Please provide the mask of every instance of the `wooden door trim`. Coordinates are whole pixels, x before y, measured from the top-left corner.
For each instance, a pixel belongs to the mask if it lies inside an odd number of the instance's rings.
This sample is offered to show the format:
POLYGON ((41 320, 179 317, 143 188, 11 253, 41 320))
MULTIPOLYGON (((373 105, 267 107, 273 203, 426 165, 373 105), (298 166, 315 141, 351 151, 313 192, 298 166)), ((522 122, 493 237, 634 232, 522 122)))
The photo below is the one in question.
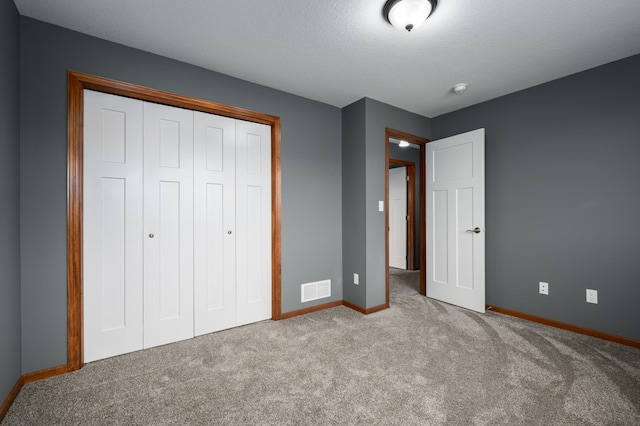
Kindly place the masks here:
POLYGON ((388 213, 389 199, 389 181, 388 177, 389 161, 389 138, 404 140, 416 144, 420 146, 420 179, 423 184, 420 185, 420 231, 420 294, 426 295, 426 258, 424 254, 426 249, 426 236, 425 227, 426 223, 425 208, 425 199, 426 195, 424 182, 426 177, 425 159, 425 144, 431 140, 389 128, 385 128, 385 133, 385 231, 385 271, 386 305, 389 306, 389 260, 388 237, 389 217, 388 213))
POLYGON ((277 320, 282 318, 281 288, 281 130, 279 117, 150 88, 68 70, 68 143, 67 176, 67 254, 68 352, 67 367, 70 372, 79 369, 84 365, 83 350, 83 240, 83 118, 84 112, 83 91, 86 89, 218 115, 267 125, 271 127, 272 221, 271 225, 272 239, 272 319, 277 320))
POLYGON ((415 163, 398 159, 389 158, 389 164, 393 164, 406 167, 407 169, 408 182, 406 186, 407 190, 407 214, 408 218, 407 223, 407 270, 414 270, 415 264, 414 242, 415 232, 415 163))

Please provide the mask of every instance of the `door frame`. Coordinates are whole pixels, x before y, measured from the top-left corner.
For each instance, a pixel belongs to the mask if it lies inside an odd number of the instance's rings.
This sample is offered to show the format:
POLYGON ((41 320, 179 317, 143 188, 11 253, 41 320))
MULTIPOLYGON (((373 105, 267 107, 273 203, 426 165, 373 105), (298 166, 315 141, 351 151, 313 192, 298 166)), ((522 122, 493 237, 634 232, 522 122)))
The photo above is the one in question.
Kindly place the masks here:
MULTIPOLYGON (((390 159, 389 158, 389 138, 404 140, 420 146, 420 180, 424 183, 426 177, 425 154, 426 150, 424 145, 431 140, 386 127, 385 132, 385 234, 385 290, 386 306, 389 307, 389 237, 388 233, 389 225, 389 183, 388 172, 390 159)), ((424 184, 420 185, 420 215, 419 219, 420 227, 420 286, 419 293, 426 296, 426 258, 423 254, 426 249, 426 235, 425 228, 426 224, 425 205, 425 198, 426 196, 424 184)))
MULTIPOLYGON (((406 167, 406 172, 408 179, 406 186, 407 196, 407 214, 408 218, 407 223, 407 237, 406 241, 407 251, 407 270, 414 270, 415 264, 414 242, 415 234, 415 163, 408 161, 391 158, 389 158, 389 164, 392 164, 406 167)), ((391 169, 387 168, 387 173, 391 169)))
POLYGON ((84 103, 83 90, 88 89, 131 98, 263 124, 271 126, 271 176, 272 218, 271 222, 272 242, 272 320, 281 319, 281 174, 281 130, 279 117, 182 95, 68 70, 68 142, 67 165, 67 342, 68 349, 67 360, 67 371, 79 370, 84 365, 83 342, 83 183, 83 127, 84 103))

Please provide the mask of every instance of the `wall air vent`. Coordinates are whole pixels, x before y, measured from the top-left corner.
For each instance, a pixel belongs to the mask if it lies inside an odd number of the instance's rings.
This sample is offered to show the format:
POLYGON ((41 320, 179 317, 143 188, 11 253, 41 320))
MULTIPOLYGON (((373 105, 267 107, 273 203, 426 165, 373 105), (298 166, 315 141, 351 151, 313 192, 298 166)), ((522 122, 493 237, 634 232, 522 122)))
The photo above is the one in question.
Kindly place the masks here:
POLYGON ((331 297, 331 280, 325 280, 321 281, 303 284, 301 286, 301 301, 302 303, 311 301, 323 298, 331 297))

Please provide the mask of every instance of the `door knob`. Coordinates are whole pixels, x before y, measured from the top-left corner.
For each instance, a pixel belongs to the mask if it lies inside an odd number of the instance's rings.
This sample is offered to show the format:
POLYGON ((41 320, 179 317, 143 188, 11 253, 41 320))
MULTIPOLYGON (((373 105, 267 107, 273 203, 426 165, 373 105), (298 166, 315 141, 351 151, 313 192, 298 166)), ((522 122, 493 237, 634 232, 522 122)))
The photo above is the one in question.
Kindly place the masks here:
POLYGON ((226 232, 230 235, 233 233, 231 232, 233 231, 229 230, 226 232))
POLYGON ((151 232, 148 236, 150 237, 148 238, 154 238, 155 235, 152 233, 151 232))
POLYGON ((466 232, 475 233, 476 233, 476 234, 481 232, 481 229, 478 227, 475 228, 470 230, 466 230, 466 232))

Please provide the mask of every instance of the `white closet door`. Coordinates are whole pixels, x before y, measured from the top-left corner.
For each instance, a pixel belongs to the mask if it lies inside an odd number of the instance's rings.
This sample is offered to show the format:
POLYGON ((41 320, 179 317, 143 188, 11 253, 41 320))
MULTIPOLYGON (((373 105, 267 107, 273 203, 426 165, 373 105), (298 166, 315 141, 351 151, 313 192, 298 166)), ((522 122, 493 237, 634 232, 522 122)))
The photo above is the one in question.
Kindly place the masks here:
POLYGON ((271 235, 271 130, 268 126, 85 90, 84 229, 84 349, 86 362, 186 339, 198 335, 272 318, 271 281, 272 260, 271 235))
POLYGON ((236 125, 236 245, 237 326, 272 318, 271 280, 272 260, 271 229, 271 147, 270 126, 237 120, 236 125))
POLYGON ((145 348, 190 338, 194 336, 193 323, 193 111, 149 103, 144 103, 144 233, 144 344, 145 348))
POLYGON ((83 248, 84 360, 88 362, 138 350, 143 348, 143 320, 142 309, 143 287, 142 250, 143 246, 142 231, 143 208, 142 203, 142 132, 143 105, 141 101, 85 90, 84 95, 84 161, 83 248))
POLYGON ((236 326, 236 317, 235 254, 236 250, 235 217, 235 119, 195 112, 194 117, 194 226, 196 230, 194 237, 194 250, 195 336, 230 328, 236 326))

